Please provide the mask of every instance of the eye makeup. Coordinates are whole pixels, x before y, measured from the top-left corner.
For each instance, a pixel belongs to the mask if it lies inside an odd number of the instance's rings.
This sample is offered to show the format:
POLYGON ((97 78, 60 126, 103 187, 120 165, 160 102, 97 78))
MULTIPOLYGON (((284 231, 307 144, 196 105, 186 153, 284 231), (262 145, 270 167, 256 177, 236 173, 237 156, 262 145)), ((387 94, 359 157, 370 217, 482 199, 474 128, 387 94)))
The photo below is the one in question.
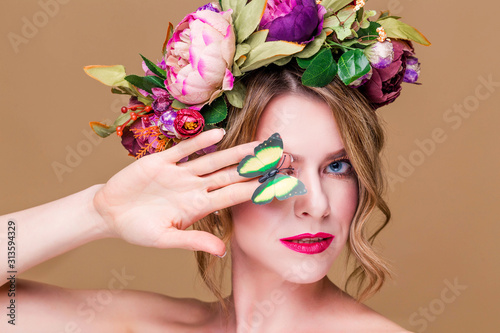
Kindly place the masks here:
MULTIPOLYGON (((327 160, 328 164, 324 167, 325 173, 329 176, 337 178, 345 178, 351 176, 356 173, 350 161, 344 148, 328 156, 327 160), (334 164, 344 164, 347 166, 347 170, 342 172, 328 172, 328 169, 334 164)), ((291 175, 298 172, 293 167, 292 162, 300 162, 304 160, 304 157, 297 155, 293 155, 284 151, 282 159, 279 163, 283 162, 282 169, 286 169, 289 168, 289 170, 283 170, 285 174, 291 175)))

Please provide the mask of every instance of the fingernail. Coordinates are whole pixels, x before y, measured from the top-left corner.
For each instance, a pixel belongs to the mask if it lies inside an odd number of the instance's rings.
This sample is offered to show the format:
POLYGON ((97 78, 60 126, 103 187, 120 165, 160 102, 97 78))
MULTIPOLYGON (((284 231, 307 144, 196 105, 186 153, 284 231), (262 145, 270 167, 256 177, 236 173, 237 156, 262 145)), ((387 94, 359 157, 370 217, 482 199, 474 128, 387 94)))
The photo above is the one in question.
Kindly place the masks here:
POLYGON ((227 134, 226 133, 225 129, 223 128, 221 128, 223 132, 223 135, 227 134))
POLYGON ((227 253, 227 249, 224 254, 222 256, 216 255, 215 256, 219 258, 224 258, 227 253))

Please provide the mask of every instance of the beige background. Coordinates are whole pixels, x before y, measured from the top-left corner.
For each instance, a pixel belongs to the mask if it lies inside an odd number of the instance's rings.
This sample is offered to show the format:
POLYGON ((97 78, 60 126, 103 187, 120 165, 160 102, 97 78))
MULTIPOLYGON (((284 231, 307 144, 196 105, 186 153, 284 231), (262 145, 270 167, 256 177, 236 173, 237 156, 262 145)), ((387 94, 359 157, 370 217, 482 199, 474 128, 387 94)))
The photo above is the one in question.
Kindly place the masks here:
MULTIPOLYGON (((393 215, 392 221, 379 239, 384 254, 397 268, 397 277, 367 304, 411 331, 419 332, 498 332, 499 267, 497 239, 500 227, 498 196, 500 158, 498 126, 499 120, 500 85, 486 89, 479 78, 500 82, 496 25, 500 4, 493 1, 371 1, 366 6, 377 10, 389 8, 406 22, 418 27, 433 43, 432 47, 415 46, 423 65, 420 86, 404 85, 404 92, 397 102, 378 111, 387 123, 388 143, 386 153, 389 170, 397 177, 387 196, 393 215), (432 140, 434 131, 440 133, 432 151, 425 155, 417 143, 432 140), (454 300, 447 284, 455 282, 467 288, 459 290, 454 300), (449 108, 466 104, 464 115, 460 116, 449 108), (409 160, 418 165, 409 170, 403 167, 409 160)), ((131 162, 115 135, 100 142, 96 136, 87 139, 88 122, 114 118, 124 100, 109 93, 108 89, 85 75, 81 67, 92 64, 124 64, 129 73, 141 73, 139 52, 154 60, 158 59, 168 22, 176 23, 204 1, 179 2, 154 0, 108 0, 66 1, 52 17, 43 14, 39 1, 3 1, 0 17, 1 129, 0 214, 35 206, 70 194, 106 180, 131 162), (85 155, 58 178, 51 165, 55 162, 66 164, 68 150, 82 149, 85 155), (23 19, 40 24, 38 31, 25 31, 26 41, 16 47, 8 40, 9 32, 23 36, 23 19)), ((155 291, 176 297, 197 297, 208 301, 211 297, 196 277, 194 256, 190 251, 149 249, 130 245, 118 240, 95 241, 25 272, 21 277, 73 288, 106 288, 113 271, 125 267, 126 273, 135 276, 126 288, 155 291)))

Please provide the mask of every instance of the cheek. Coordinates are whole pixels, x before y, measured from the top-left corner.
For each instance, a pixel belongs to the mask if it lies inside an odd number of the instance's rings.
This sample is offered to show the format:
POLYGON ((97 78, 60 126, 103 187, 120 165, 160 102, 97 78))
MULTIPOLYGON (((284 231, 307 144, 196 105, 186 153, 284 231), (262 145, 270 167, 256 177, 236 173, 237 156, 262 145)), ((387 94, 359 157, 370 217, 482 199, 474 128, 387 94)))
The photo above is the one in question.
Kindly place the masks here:
POLYGON ((244 248, 245 244, 254 242, 254 235, 266 235, 265 230, 260 230, 265 228, 265 223, 259 223, 259 221, 264 221, 268 220, 265 207, 260 207, 250 202, 246 202, 230 208, 231 210, 233 221, 233 230, 232 243, 237 244, 244 248))
POLYGON ((331 210, 335 218, 339 223, 344 235, 347 236, 348 231, 355 214, 358 204, 359 196, 358 183, 356 178, 355 178, 341 182, 343 183, 337 185, 331 190, 330 199, 331 210), (342 197, 342 200, 337 199, 342 197))

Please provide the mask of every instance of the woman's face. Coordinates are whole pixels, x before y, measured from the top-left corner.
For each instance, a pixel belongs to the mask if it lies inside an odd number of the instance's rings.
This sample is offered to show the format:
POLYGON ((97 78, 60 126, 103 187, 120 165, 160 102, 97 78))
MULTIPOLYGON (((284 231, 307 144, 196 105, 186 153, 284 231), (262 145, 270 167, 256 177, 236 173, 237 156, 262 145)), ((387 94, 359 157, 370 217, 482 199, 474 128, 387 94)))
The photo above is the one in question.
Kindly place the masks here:
POLYGON ((267 205, 257 205, 249 201, 233 207, 232 211, 234 231, 231 245, 233 260, 246 263, 252 267, 252 271, 272 272, 292 282, 309 283, 316 282, 327 274, 332 263, 337 258, 346 242, 350 225, 356 210, 358 199, 358 190, 357 179, 344 151, 344 146, 332 112, 325 102, 298 95, 287 94, 275 97, 266 107, 259 121, 255 140, 262 142, 270 137, 273 133, 278 132, 283 140, 284 152, 293 156, 292 166, 295 170, 290 174, 303 182, 307 190, 305 195, 295 196, 283 201, 274 200, 267 205), (333 235, 330 245, 322 251, 315 247, 316 253, 304 253, 304 249, 314 247, 306 243, 304 247, 296 244, 286 246, 289 242, 279 240, 307 233, 314 235, 321 232, 333 235))

